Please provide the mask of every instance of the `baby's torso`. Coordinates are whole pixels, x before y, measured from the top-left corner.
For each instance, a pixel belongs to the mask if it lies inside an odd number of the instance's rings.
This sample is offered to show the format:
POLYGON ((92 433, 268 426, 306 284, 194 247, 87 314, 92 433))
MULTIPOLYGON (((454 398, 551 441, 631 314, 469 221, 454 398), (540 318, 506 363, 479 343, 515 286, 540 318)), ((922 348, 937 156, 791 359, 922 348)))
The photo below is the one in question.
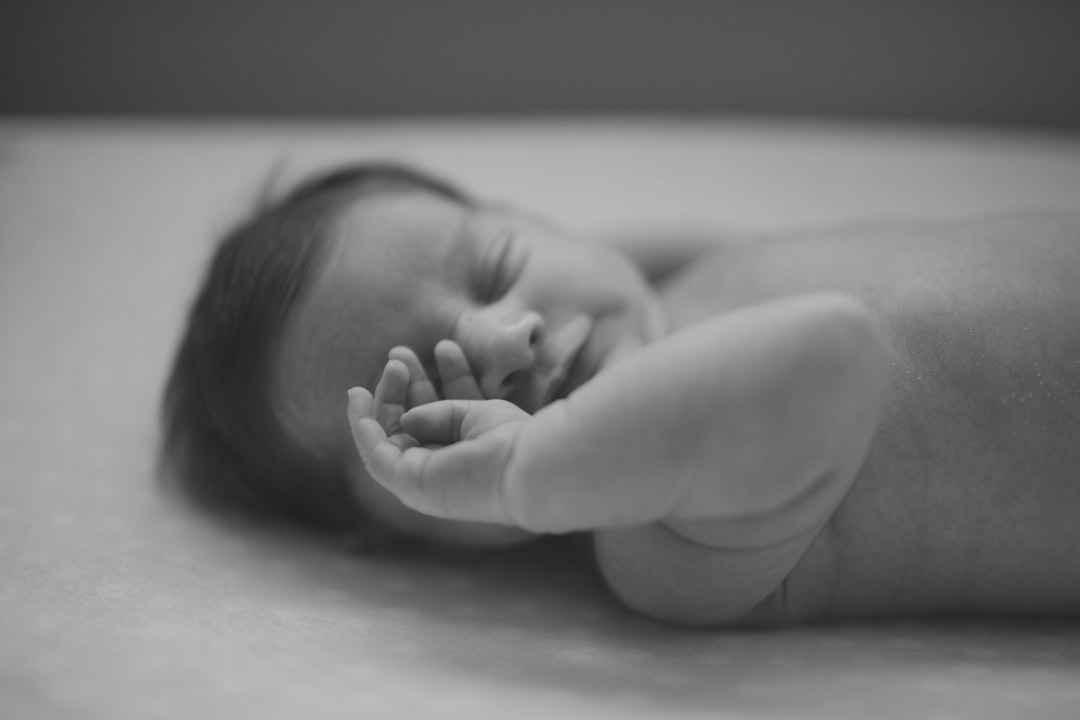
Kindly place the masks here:
POLYGON ((850 293, 870 306, 895 353, 889 394, 877 436, 849 494, 776 590, 795 617, 850 616, 958 610, 1011 611, 1056 611, 1069 604, 1080 608, 1080 564, 1074 560, 1080 537, 1080 420, 1080 291, 1067 288, 1080 264, 1080 250, 1060 254, 1060 236, 1073 230, 1051 224, 1035 231, 1046 236, 1046 260, 1034 261, 1024 252, 1009 251, 1009 226, 938 230, 927 228, 858 229, 792 241, 763 242, 754 246, 722 247, 666 285, 660 294, 673 329, 746 305, 793 293, 832 290, 850 293), (1053 311, 1074 301, 1067 317, 1053 311))

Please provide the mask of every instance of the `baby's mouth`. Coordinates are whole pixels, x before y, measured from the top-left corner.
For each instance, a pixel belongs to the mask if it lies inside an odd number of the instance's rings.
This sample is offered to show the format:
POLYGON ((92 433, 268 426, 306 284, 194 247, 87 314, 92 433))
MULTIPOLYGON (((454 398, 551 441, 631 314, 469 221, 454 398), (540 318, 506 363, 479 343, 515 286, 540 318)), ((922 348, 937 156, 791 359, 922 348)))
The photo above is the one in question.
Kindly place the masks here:
POLYGON ((561 328, 552 339, 551 354, 554 360, 550 370, 539 382, 540 394, 536 408, 537 410, 556 400, 564 398, 583 381, 580 377, 582 371, 581 362, 592 331, 593 325, 591 318, 583 315, 574 318, 561 328))

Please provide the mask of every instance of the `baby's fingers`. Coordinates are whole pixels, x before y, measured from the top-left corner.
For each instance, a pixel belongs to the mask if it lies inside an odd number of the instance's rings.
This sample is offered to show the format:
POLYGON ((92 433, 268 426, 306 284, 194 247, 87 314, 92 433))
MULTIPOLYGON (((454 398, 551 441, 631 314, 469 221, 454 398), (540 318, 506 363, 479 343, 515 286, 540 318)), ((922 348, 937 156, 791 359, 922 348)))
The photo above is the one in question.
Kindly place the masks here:
POLYGON ((462 439, 462 423, 471 406, 483 401, 463 400, 443 400, 410 409, 401 417, 402 428, 408 427, 407 432, 423 444, 435 443, 443 445, 455 443, 462 439))
POLYGON ((434 352, 436 363, 442 382, 443 393, 446 399, 478 400, 484 398, 462 348, 454 341, 446 339, 439 342, 435 347, 434 352))
POLYGON ((389 434, 393 434, 399 431, 399 420, 405 409, 405 400, 409 382, 409 371, 406 365, 399 360, 392 359, 387 362, 374 393, 372 416, 377 423, 389 434))
POLYGON ((519 417, 522 411, 503 401, 442 401, 411 410, 405 424, 433 422, 435 427, 463 433, 466 437, 460 442, 444 445, 433 443, 417 446, 397 445, 381 425, 367 414, 370 396, 363 389, 354 388, 349 391, 349 422, 356 448, 370 476, 407 506, 422 513, 447 519, 517 525, 505 502, 504 478, 516 435, 513 425, 508 420, 519 417), (480 419, 474 422, 491 425, 493 430, 471 440, 467 439, 475 415, 480 419), (490 423, 482 422, 490 414, 490 423))
POLYGON ((359 454, 369 468, 378 468, 378 472, 391 472, 401 452, 417 445, 416 440, 410 436, 400 432, 388 436, 382 424, 373 419, 371 415, 373 399, 370 393, 362 388, 357 387, 349 389, 348 417, 353 439, 359 454))
POLYGON ((422 364, 413 350, 405 346, 396 346, 389 351, 389 358, 400 361, 406 365, 409 373, 409 383, 406 397, 408 407, 414 407, 433 402, 439 399, 438 395, 433 383, 427 376, 422 364))
POLYGON ((422 444, 431 443, 446 445, 477 437, 501 425, 528 420, 530 416, 518 407, 506 401, 496 400, 444 400, 410 409, 400 419, 403 430, 422 444))
POLYGON ((431 455, 431 449, 416 447, 408 447, 395 444, 392 437, 388 437, 383 427, 370 416, 371 395, 363 388, 352 388, 349 392, 348 416, 351 433, 357 451, 360 456, 369 475, 378 483, 389 490, 404 502, 417 509, 426 508, 423 489, 426 461, 431 455))
POLYGON ((357 450, 369 472, 375 479, 384 484, 391 480, 403 450, 391 442, 380 425, 369 417, 362 417, 350 423, 353 437, 357 450))

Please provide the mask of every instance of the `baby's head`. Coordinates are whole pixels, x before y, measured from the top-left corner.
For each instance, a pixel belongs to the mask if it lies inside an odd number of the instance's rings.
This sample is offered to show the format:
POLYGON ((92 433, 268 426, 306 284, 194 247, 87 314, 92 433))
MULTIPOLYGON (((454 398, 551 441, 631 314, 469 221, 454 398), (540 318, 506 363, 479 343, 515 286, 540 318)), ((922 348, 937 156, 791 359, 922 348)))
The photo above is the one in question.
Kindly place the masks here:
POLYGON ((392 346, 412 347, 438 385, 432 349, 444 337, 456 341, 465 353, 484 396, 505 398, 532 412, 572 391, 606 364, 656 338, 662 331, 658 304, 643 278, 622 254, 596 244, 570 238, 557 228, 524 214, 478 202, 439 179, 396 165, 363 165, 337 170, 305 182, 284 198, 264 207, 226 236, 215 255, 191 311, 165 395, 166 446, 186 482, 201 496, 254 504, 333 532, 369 539, 408 537, 467 546, 507 545, 529 537, 516 529, 427 518, 406 508, 368 477, 353 446, 345 416, 349 386, 373 388, 392 346))

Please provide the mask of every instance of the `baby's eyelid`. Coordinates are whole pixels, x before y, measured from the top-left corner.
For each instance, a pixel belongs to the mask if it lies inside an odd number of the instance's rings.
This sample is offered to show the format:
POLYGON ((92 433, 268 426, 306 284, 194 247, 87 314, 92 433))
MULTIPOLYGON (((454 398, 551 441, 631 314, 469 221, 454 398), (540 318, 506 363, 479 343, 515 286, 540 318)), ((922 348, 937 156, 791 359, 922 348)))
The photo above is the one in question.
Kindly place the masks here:
POLYGON ((484 272, 483 289, 482 293, 483 299, 489 302, 497 300, 504 295, 512 283, 512 278, 508 277, 507 265, 512 257, 516 245, 513 231, 507 230, 502 232, 492 244, 492 249, 486 254, 495 258, 486 265, 484 272))

